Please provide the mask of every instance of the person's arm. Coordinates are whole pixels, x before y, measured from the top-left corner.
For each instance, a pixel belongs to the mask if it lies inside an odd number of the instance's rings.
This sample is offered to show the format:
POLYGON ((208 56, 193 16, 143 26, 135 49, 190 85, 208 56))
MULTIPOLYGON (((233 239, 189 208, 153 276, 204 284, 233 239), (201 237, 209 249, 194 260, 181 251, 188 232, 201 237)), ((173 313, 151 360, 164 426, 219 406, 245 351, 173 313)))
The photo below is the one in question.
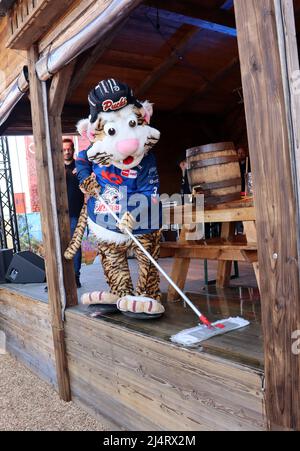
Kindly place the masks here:
POLYGON ((93 167, 92 163, 88 161, 87 154, 87 150, 79 152, 79 153, 76 159, 76 164, 77 176, 79 180, 80 188, 83 193, 97 198, 100 193, 100 186, 96 180, 95 176, 93 174, 93 167))
POLYGON ((92 167, 92 163, 88 161, 87 154, 87 150, 86 150, 79 152, 75 162, 77 172, 77 176, 79 180, 80 185, 83 184, 86 179, 91 175, 93 171, 92 167))

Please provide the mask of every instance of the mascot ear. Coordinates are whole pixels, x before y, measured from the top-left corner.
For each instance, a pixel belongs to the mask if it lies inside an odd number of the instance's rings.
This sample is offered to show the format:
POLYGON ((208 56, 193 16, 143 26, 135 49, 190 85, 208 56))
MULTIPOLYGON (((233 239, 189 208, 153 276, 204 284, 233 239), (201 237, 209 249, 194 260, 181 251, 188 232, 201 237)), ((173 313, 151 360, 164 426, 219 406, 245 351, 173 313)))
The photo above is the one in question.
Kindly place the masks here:
POLYGON ((78 122, 76 127, 78 132, 81 136, 90 140, 91 142, 94 139, 95 135, 91 128, 91 125, 89 119, 83 119, 78 122))
POLYGON ((89 119, 83 119, 78 122, 76 127, 79 134, 85 138, 87 138, 87 134, 89 126, 89 119))
POLYGON ((148 101, 146 101, 142 103, 143 110, 144 114, 144 118, 148 125, 149 123, 150 125, 150 121, 153 114, 153 104, 148 101))

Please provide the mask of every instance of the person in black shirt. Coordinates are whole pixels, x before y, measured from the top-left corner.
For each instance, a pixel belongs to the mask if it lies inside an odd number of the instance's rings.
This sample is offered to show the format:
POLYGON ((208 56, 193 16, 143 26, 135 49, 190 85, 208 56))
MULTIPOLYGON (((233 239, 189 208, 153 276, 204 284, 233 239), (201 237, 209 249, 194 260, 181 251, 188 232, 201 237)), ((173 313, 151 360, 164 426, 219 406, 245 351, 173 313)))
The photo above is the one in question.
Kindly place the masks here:
POLYGON ((188 167, 187 159, 185 153, 183 153, 178 161, 178 166, 180 167, 182 174, 181 185, 180 192, 182 196, 191 194, 191 192, 189 184, 188 177, 187 173, 188 167))
MULTIPOLYGON (((69 211, 70 222, 71 230, 71 235, 72 237, 77 225, 79 216, 84 203, 84 195, 79 188, 79 184, 76 171, 74 155, 75 150, 73 141, 70 139, 63 139, 63 148, 65 167, 67 188, 69 211)), ((80 279, 80 275, 82 255, 81 248, 77 253, 74 258, 74 267, 76 279, 76 284, 79 289, 81 286, 80 279)))
POLYGON ((251 170, 249 155, 247 151, 244 147, 239 147, 237 151, 239 159, 241 173, 242 189, 242 193, 243 193, 247 192, 247 188, 246 184, 247 180, 247 174, 252 171, 251 170))

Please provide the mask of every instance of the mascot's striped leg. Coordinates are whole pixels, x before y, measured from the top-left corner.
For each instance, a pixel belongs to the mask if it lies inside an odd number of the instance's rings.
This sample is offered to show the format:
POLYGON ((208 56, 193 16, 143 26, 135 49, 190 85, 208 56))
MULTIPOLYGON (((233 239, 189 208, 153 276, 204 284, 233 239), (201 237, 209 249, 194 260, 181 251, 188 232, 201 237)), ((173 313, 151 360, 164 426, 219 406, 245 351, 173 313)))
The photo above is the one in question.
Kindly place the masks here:
POLYGON ((106 279, 111 291, 111 293, 121 297, 128 295, 132 295, 134 290, 128 264, 127 256, 127 252, 130 246, 130 242, 123 244, 119 244, 103 242, 99 242, 99 254, 101 259, 104 272, 106 279))
MULTIPOLYGON (((133 248, 137 258, 139 266, 139 277, 137 285, 135 292, 136 295, 148 297, 159 301, 161 300, 160 283, 160 279, 158 271, 139 248, 133 243, 133 248)), ((159 257, 160 248, 161 230, 156 232, 138 237, 139 240, 144 247, 153 257, 157 261, 159 257)))

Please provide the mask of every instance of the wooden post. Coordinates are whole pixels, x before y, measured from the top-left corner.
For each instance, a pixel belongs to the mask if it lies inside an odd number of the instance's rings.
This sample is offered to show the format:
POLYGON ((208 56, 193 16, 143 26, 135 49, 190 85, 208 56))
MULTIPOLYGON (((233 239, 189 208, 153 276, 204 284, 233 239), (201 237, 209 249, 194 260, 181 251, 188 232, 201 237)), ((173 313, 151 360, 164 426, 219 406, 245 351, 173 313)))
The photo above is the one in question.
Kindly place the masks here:
MULTIPOLYGON (((172 269, 171 279, 175 281, 178 287, 182 290, 184 290, 185 285, 188 274, 189 269, 191 260, 190 258, 176 258, 175 256, 172 269)), ((179 295, 175 289, 170 285, 168 291, 168 302, 174 302, 181 299, 179 295)), ((186 235, 189 233, 188 226, 186 226, 182 229, 178 243, 186 243, 186 235)))
MULTIPOLYGON (((267 418, 271 429, 300 430, 300 356, 294 355, 292 349, 293 342, 292 337, 293 332, 300 329, 300 315, 299 250, 299 191, 295 167, 296 153, 293 138, 291 115, 292 108, 290 84, 286 79, 283 69, 289 67, 281 48, 285 44, 287 53, 295 55, 297 44, 294 36, 285 42, 279 23, 291 23, 293 12, 293 2, 289 1, 290 11, 276 7, 276 0, 235 0, 235 10, 238 32, 238 38, 251 162, 254 177, 255 199, 257 219, 258 246, 263 328, 264 333, 267 418), (288 22, 285 14, 291 18, 288 22)), ((280 6, 285 5, 286 1, 280 1, 280 6)), ((298 117, 297 128, 300 122, 298 117)))
POLYGON ((35 65, 38 58, 38 52, 36 47, 32 47, 28 54, 28 60, 30 84, 30 95, 34 138, 36 151, 35 151, 38 176, 38 183, 40 202, 43 237, 46 259, 46 269, 49 298, 49 304, 53 334, 58 386, 61 399, 68 402, 71 398, 70 385, 64 335, 64 328, 62 316, 62 307, 65 303, 62 268, 61 259, 60 240, 58 231, 56 198, 54 190, 51 151, 49 159, 49 148, 48 125, 45 119, 45 110, 47 107, 43 93, 43 86, 36 74, 35 65))
MULTIPOLYGON (((218 266, 217 278, 217 282, 216 284, 218 288, 223 288, 230 285, 231 276, 232 268, 232 261, 219 261, 218 266)), ((235 233, 235 223, 231 222, 232 223, 223 223, 222 226, 221 234, 221 238, 227 241, 232 241, 233 238, 235 233)))
MULTIPOLYGON (((243 222, 244 232, 245 236, 246 234, 247 242, 248 244, 252 244, 257 245, 257 230, 255 221, 246 221, 248 222, 243 222)), ((260 288, 260 280, 259 263, 256 261, 252 263, 252 264, 256 279, 259 290, 260 288)))
MULTIPOLYGON (((53 77, 49 93, 49 119, 50 137, 52 152, 52 157, 55 180, 57 209, 61 247, 61 256, 63 264, 64 284, 66 296, 66 306, 70 307, 78 304, 77 289, 75 281, 75 277, 73 261, 66 261, 62 255, 68 246, 71 238, 70 231, 70 224, 68 210, 68 202, 66 186, 65 168, 62 149, 62 136, 61 115, 70 83, 74 68, 75 63, 72 62, 53 77)), ((75 131, 75 123, 74 125, 74 133, 75 131)))

